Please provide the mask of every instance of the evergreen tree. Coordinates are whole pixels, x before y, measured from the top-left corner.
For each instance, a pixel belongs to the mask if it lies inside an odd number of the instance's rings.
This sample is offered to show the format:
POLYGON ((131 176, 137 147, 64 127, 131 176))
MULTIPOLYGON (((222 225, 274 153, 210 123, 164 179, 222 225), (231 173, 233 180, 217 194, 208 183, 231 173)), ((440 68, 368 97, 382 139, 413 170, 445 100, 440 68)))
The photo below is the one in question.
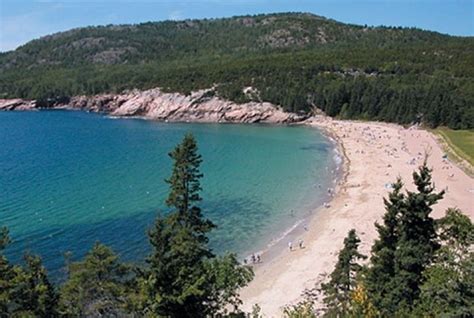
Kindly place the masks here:
POLYGON ((0 230, 0 317, 8 316, 13 299, 12 298, 13 281, 15 276, 14 268, 9 264, 8 260, 4 254, 3 255, 3 250, 7 247, 10 242, 10 240, 8 228, 2 227, 0 230))
POLYGON ((405 208, 405 196, 401 191, 403 184, 400 178, 393 184, 393 190, 389 195, 388 199, 384 198, 384 203, 386 212, 383 217, 383 224, 375 223, 378 234, 378 238, 374 243, 370 260, 371 266, 367 269, 365 277, 365 283, 367 291, 374 306, 378 308, 382 314, 387 314, 396 310, 396 301, 393 301, 391 294, 394 287, 392 285, 395 272, 395 257, 399 236, 400 218, 405 208))
POLYGON ((58 307, 58 295, 53 285, 49 281, 46 270, 42 264, 40 257, 27 254, 25 256, 26 267, 24 271, 23 280, 22 278, 24 289, 23 296, 21 300, 21 305, 23 309, 34 314, 36 317, 54 317, 58 316, 57 305, 58 307))
MULTIPOLYGON (((37 256, 26 254, 25 259, 26 266, 25 269, 18 265, 10 265, 7 259, 2 253, 0 256, 0 317, 8 317, 12 316, 27 317, 35 316, 38 317, 54 317, 58 316, 57 307, 58 296, 54 288, 48 279, 46 269, 42 266, 41 259, 37 256)), ((7 228, 3 227, 0 231, 0 252, 3 252, 10 242, 7 228)))
POLYGON ((338 317, 348 315, 351 309, 351 293, 356 287, 356 277, 362 267, 357 262, 358 260, 367 258, 358 252, 358 248, 360 241, 354 229, 351 229, 344 241, 344 248, 339 252, 338 261, 333 272, 331 273, 329 282, 321 285, 325 296, 323 300, 327 308, 324 316, 333 317, 338 317))
POLYGON ((414 314, 419 316, 446 317, 471 317, 474 310, 474 226, 468 216, 464 215, 461 211, 453 209, 448 209, 446 216, 439 220, 438 224, 439 240, 442 246, 437 252, 433 263, 423 272, 424 282, 421 286, 421 290, 419 302, 414 314))
POLYGON ((242 303, 239 297, 239 293, 240 289, 248 284, 253 278, 253 271, 247 267, 240 266, 234 254, 227 254, 221 257, 216 257, 205 263, 206 271, 206 275, 208 278, 208 285, 210 293, 208 301, 206 305, 208 307, 206 311, 210 314, 228 315, 233 316, 238 314, 243 315, 239 308, 242 303))
POLYGON ((249 282, 253 275, 250 269, 239 266, 235 257, 229 256, 217 259, 208 245, 207 233, 212 230, 215 226, 211 221, 204 218, 200 208, 196 205, 201 199, 199 192, 201 188, 199 179, 203 177, 199 169, 202 159, 198 152, 196 141, 192 135, 187 134, 182 141, 169 155, 173 160, 173 168, 171 176, 167 181, 170 186, 170 193, 165 203, 173 210, 166 216, 157 218, 154 228, 150 231, 149 235, 153 250, 148 260, 150 267, 146 281, 144 310, 148 311, 160 316, 181 317, 202 317, 215 314, 229 303, 237 307, 239 302, 236 290, 249 282))
POLYGON ((365 284, 371 301, 379 312, 385 316, 397 314, 405 314, 411 311, 415 302, 419 298, 420 286, 423 281, 423 271, 430 263, 439 246, 437 239, 435 223, 430 215, 432 210, 431 206, 437 203, 444 196, 444 191, 434 193, 435 188, 431 181, 431 172, 425 159, 424 164, 420 167, 418 172, 413 172, 413 179, 418 192, 407 191, 406 195, 401 193, 402 184, 400 178, 394 185, 394 189, 389 195, 389 199, 385 201, 386 211, 383 225, 376 224, 379 237, 372 248, 371 265, 366 271, 365 284))
POLYGON ((107 316, 111 317, 118 316, 123 316, 127 311, 127 281, 131 279, 131 274, 128 267, 122 264, 118 260, 118 256, 108 247, 97 242, 82 261, 70 263, 68 267, 69 273, 68 281, 62 286, 60 304, 62 315, 74 317, 85 316, 107 316))
POLYGON ((444 191, 437 193, 434 192, 435 188, 431 181, 431 176, 432 170, 427 167, 427 161, 425 160, 424 164, 420 167, 418 172, 413 172, 413 179, 418 192, 413 192, 407 191, 407 197, 405 201, 405 208, 401 210, 399 233, 399 237, 395 254, 395 272, 393 286, 393 301, 398 303, 397 306, 401 309, 410 308, 418 297, 420 290, 420 286, 423 280, 422 273, 432 260, 435 252, 440 247, 436 240, 436 231, 434 219, 430 215, 432 211, 431 206, 437 203, 444 196, 444 191))

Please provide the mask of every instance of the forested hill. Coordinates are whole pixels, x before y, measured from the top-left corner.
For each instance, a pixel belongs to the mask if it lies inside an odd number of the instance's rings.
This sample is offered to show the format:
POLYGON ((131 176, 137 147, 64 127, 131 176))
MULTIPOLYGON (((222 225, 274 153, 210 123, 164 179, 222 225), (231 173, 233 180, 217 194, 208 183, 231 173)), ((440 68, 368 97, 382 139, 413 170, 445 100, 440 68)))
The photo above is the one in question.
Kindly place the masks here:
POLYGON ((13 51, 0 54, 0 98, 20 97, 47 100, 82 94, 94 94, 104 92, 119 92, 125 89, 161 87, 166 90, 187 93, 195 89, 215 87, 215 94, 235 101, 262 100, 280 105, 289 111, 310 111, 316 106, 332 116, 393 121, 405 124, 420 120, 432 126, 447 125, 453 128, 474 128, 474 37, 454 37, 412 28, 372 27, 345 24, 315 15, 302 13, 288 13, 215 19, 172 21, 126 25, 79 28, 34 40, 13 51))

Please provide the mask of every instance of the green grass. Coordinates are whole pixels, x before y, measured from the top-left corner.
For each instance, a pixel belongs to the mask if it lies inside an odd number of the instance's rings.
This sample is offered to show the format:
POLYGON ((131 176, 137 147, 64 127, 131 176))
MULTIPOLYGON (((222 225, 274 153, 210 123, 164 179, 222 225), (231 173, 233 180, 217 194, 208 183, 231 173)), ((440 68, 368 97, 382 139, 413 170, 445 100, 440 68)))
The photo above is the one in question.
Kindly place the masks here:
POLYGON ((451 149, 455 154, 468 162, 474 167, 474 130, 453 130, 443 127, 435 130, 446 142, 451 149))

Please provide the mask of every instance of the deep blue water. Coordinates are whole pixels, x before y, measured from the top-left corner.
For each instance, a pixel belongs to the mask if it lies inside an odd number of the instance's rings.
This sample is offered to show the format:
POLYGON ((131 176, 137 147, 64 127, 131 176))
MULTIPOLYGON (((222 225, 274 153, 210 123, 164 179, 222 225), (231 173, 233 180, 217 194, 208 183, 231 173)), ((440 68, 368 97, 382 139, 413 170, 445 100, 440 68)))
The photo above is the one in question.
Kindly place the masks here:
POLYGON ((164 181, 170 174, 171 162, 167 154, 182 138, 186 132, 191 132, 196 136, 203 159, 202 206, 204 214, 219 226, 211 236, 211 244, 216 252, 233 251, 241 255, 262 249, 299 220, 308 216, 323 199, 325 186, 331 182, 330 170, 334 165, 333 145, 315 129, 299 126, 192 124, 170 124, 134 119, 114 119, 95 114, 61 111, 43 111, 39 112, 0 112, 0 225, 8 225, 13 242, 6 254, 14 261, 19 261, 25 250, 40 254, 51 273, 59 274, 64 265, 63 253, 71 250, 74 259, 81 258, 96 240, 111 246, 126 261, 142 261, 149 251, 146 233, 158 213, 166 213, 164 202, 169 188, 164 181))

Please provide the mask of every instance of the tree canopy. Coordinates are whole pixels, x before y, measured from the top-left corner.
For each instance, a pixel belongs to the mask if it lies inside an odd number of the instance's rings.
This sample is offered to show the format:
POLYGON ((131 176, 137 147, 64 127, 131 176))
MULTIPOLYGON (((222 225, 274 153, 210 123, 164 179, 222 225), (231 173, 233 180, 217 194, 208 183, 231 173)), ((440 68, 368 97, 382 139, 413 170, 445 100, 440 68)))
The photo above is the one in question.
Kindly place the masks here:
POLYGON ((311 112, 316 107, 331 116, 354 119, 372 119, 406 124, 421 122, 433 127, 443 125, 456 128, 474 128, 474 65, 472 57, 474 53, 474 39, 470 37, 455 37, 413 28, 371 27, 346 24, 311 14, 299 13, 283 13, 218 19, 192 20, 81 28, 51 35, 28 43, 14 51, 0 54, 0 98, 33 98, 41 101, 59 101, 74 95, 120 92, 126 89, 160 87, 165 90, 187 94, 193 90, 215 87, 217 96, 237 102, 245 102, 251 100, 272 102, 291 112, 311 112), (257 94, 244 94, 243 89, 250 86, 256 90, 257 94))

